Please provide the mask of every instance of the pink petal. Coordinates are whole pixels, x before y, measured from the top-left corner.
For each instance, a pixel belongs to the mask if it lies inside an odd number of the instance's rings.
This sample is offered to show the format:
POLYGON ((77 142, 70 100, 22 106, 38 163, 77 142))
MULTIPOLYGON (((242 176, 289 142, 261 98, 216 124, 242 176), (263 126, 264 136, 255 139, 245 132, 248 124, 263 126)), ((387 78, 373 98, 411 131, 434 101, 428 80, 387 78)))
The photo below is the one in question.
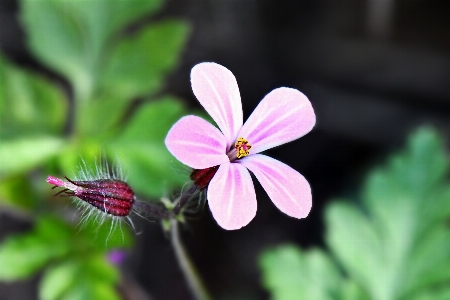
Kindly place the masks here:
POLYGON ((208 188, 207 195, 209 206, 215 219, 219 225, 225 229, 232 230, 239 229, 247 224, 253 219, 256 214, 257 206, 255 191, 251 177, 249 173, 245 167, 241 165, 233 163, 224 163, 219 168, 217 172, 211 181, 208 188))
POLYGON ((202 169, 218 165, 230 161, 226 154, 226 143, 225 138, 221 132, 215 127, 201 118, 196 116, 185 116, 172 126, 167 135, 165 141, 166 146, 171 153, 175 157, 184 164, 196 169, 202 169))
POLYGON ((305 218, 310 212, 312 205, 312 198, 310 185, 302 175, 287 165, 279 161, 264 155, 258 154, 254 155, 250 155, 236 162, 245 166, 255 175, 273 202, 281 211, 290 216, 297 218, 305 218))
POLYGON ((297 139, 309 132, 315 124, 315 114, 310 102, 306 96, 296 89, 282 87, 272 91, 267 95, 263 99, 243 126, 241 130, 238 134, 238 137, 246 138, 252 146, 251 153, 258 153, 271 148, 297 139))
POLYGON ((215 63, 203 63, 195 65, 191 72, 191 83, 194 94, 205 109, 217 124, 226 138, 227 144, 227 150, 234 144, 238 132, 242 126, 243 122, 243 118, 242 107, 238 85, 234 76, 227 68, 215 63))

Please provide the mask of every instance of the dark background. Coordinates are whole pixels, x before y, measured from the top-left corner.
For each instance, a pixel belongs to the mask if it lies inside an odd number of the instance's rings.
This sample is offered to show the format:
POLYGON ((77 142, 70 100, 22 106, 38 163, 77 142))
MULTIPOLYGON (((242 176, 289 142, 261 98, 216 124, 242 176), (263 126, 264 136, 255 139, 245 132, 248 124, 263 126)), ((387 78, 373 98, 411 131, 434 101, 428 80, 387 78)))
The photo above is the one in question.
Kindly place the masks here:
MULTIPOLYGON (((258 214, 249 225, 238 231, 225 231, 218 226, 207 208, 199 219, 189 222, 183 233, 183 239, 215 299, 266 299, 269 295, 261 288, 257 257, 264 248, 288 242, 306 247, 323 246, 323 230, 322 215, 324 204, 334 197, 355 196, 367 170, 384 159, 386 155, 404 144, 407 134, 421 125, 433 125, 450 138, 450 7, 446 1, 381 0, 363 1, 312 1, 200 0, 166 1, 163 11, 145 22, 170 17, 180 18, 190 23, 192 32, 178 67, 167 80, 166 91, 186 100, 191 107, 200 108, 192 92, 189 79, 190 69, 198 62, 211 61, 224 65, 234 73, 239 85, 246 119, 265 95, 273 89, 282 86, 297 88, 310 98, 317 116, 317 125, 310 134, 287 145, 266 152, 270 155, 295 168, 309 180, 313 191, 313 210, 306 220, 292 219, 279 212, 255 180, 258 202, 258 214)), ((126 263, 126 272, 155 299, 191 299, 188 290, 176 263, 168 240, 157 223, 149 223, 136 220, 143 233, 138 236, 138 245, 126 263)), ((10 59, 23 66, 40 71, 68 88, 66 81, 40 64, 27 51, 24 34, 16 17, 18 6, 15 0, 0 0, 0 49, 10 59)), ((32 281, 0 285, 0 300, 35 299, 37 276, 32 281)), ((10 233, 25 230, 30 226, 6 214, 0 217, 0 240, 10 233)))

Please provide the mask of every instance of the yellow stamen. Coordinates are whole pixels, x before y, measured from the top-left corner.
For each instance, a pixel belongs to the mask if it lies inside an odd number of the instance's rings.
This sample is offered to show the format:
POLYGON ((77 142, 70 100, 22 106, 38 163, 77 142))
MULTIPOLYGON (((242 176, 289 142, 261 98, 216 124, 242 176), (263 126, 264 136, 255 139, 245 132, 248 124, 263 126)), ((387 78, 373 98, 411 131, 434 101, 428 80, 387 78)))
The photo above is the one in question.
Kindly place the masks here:
POLYGON ((249 143, 247 139, 240 137, 235 144, 235 148, 237 151, 236 156, 237 154, 237 158, 241 158, 249 155, 250 153, 250 151, 249 151, 252 147, 249 143))

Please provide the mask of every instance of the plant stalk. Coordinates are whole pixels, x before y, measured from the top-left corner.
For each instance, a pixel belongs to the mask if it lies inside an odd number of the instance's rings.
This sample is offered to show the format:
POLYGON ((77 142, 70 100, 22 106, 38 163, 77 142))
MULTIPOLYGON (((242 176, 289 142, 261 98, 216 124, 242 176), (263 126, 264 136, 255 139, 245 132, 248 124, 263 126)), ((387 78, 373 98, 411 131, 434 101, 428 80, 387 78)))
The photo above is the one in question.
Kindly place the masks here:
POLYGON ((208 300, 212 299, 207 290, 197 271, 184 246, 181 240, 179 232, 178 223, 176 219, 172 219, 170 228, 171 234, 171 242, 174 249, 177 260, 183 274, 187 282, 192 293, 197 300, 208 300))

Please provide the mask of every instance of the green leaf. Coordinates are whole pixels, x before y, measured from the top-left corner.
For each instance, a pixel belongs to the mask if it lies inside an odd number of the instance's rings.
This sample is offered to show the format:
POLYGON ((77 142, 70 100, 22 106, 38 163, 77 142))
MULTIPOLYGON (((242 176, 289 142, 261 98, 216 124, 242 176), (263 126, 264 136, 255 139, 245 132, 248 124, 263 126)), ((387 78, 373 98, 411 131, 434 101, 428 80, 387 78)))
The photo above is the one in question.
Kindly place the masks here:
POLYGON ((165 137, 168 131, 171 127, 185 112, 181 103, 170 97, 166 97, 158 101, 147 103, 141 106, 120 135, 116 139, 106 146, 108 153, 112 158, 118 155, 128 174, 128 182, 135 192, 143 194, 150 197, 160 196, 169 192, 176 187, 180 187, 187 179, 188 172, 180 172, 180 169, 185 168, 173 158, 166 148, 164 142, 165 137))
POLYGON ((171 20, 163 22, 144 28, 132 36, 119 41, 113 49, 111 58, 105 61, 106 67, 101 76, 102 82, 97 94, 93 100, 81 104, 77 131, 83 135, 97 136, 104 133, 112 133, 109 131, 119 124, 130 105, 131 101, 137 97, 159 91, 168 72, 175 67, 178 58, 187 36, 188 29, 185 23, 171 20))
POLYGON ((29 136, 37 134, 58 134, 62 133, 63 128, 67 112, 67 102, 61 90, 47 80, 37 75, 18 68, 12 65, 0 56, 2 65, 0 69, 0 77, 2 84, 0 91, 0 137, 5 138, 13 138, 25 134, 29 136))
POLYGON ((0 188, 0 205, 5 205, 10 207, 17 208, 23 210, 29 211, 37 206, 37 198, 32 188, 30 180, 29 180, 23 176, 14 176, 1 181, 0 188))
POLYGON ((316 300, 335 299, 339 292, 341 281, 340 275, 334 263, 320 250, 311 250, 307 252, 303 252, 298 248, 294 246, 285 245, 274 249, 265 251, 260 258, 260 265, 263 272, 263 284, 271 293, 272 299, 283 300, 312 299, 316 300))
POLYGON ((105 218, 101 223, 93 217, 86 220, 86 223, 82 224, 82 231, 83 239, 89 244, 88 249, 96 249, 100 251, 110 250, 120 248, 129 248, 133 243, 133 236, 130 229, 133 225, 129 224, 130 221, 123 218, 119 220, 115 220, 107 216, 105 218))
POLYGON ((39 165, 58 153, 64 144, 64 140, 58 138, 47 136, 40 136, 38 137, 24 137, 20 139, 10 140, 4 140, 0 141, 0 178, 2 177, 29 170, 39 165))
POLYGON ((26 236, 10 237, 0 246, 0 263, 2 267, 0 270, 0 280, 8 281, 26 278, 30 276, 37 271, 46 265, 55 255, 54 251, 49 251, 51 247, 48 245, 38 237, 31 235, 26 236))
POLYGON ((61 233, 65 231, 65 227, 61 227, 61 222, 56 222, 51 219, 41 218, 38 222, 37 229, 29 233, 18 236, 11 236, 4 241, 0 246, 0 280, 9 281, 27 278, 42 268, 52 260, 65 256, 69 251, 71 246, 61 233), (49 230, 54 231, 52 234, 49 230))
POLYGON ((377 296, 373 299, 383 299, 378 295, 385 293, 384 288, 389 289, 389 284, 381 286, 378 280, 381 280, 377 274, 383 274, 383 265, 379 263, 383 261, 383 250, 380 239, 377 235, 376 230, 363 214, 352 205, 341 202, 336 202, 329 206, 326 211, 327 234, 326 238, 329 246, 340 262, 355 281, 371 292, 372 295, 377 296))
POLYGON ((79 140, 73 140, 62 149, 57 158, 58 165, 61 169, 63 175, 72 179, 80 176, 82 170, 86 171, 86 168, 94 174, 96 174, 96 164, 102 157, 104 150, 100 141, 93 139, 86 139, 79 140))
POLYGON ((448 284, 450 277, 450 231, 446 225, 439 224, 441 226, 436 226, 420 239, 414 248, 404 272, 404 283, 403 292, 405 299, 409 299, 429 287, 437 286, 440 284, 448 284))
POLYGON ((360 285, 359 285, 354 281, 350 280, 346 279, 348 280, 343 280, 341 284, 341 291, 340 296, 336 298, 338 299, 347 300, 367 300, 371 299, 362 289, 360 285))
POLYGON ((114 267, 110 265, 102 255, 91 255, 77 259, 69 260, 58 265, 48 268, 44 275, 40 285, 40 299, 44 300, 69 299, 120 299, 115 290, 115 285, 118 281, 119 277, 118 271, 114 267))
POLYGON ((47 268, 40 282, 39 287, 39 299, 44 300, 55 300, 62 299, 62 297, 68 290, 74 286, 78 272, 79 268, 76 261, 69 260, 57 265, 54 265, 47 268))
POLYGON ((40 238, 51 243, 57 242, 54 246, 65 245, 68 240, 72 238, 74 233, 74 229, 65 222, 58 218, 44 215, 39 218, 37 222, 35 227, 35 231, 40 238))
POLYGON ((448 171, 449 161, 445 150, 443 141, 436 132, 430 128, 422 128, 411 136, 408 143, 408 150, 404 155, 404 159, 397 158, 398 162, 394 162, 392 166, 393 170, 398 176, 398 182, 404 187, 406 192, 416 196, 419 201, 423 201, 429 191, 436 187, 438 184, 442 184, 448 171))
POLYGON ((87 278, 90 278, 89 282, 90 281, 94 280, 99 283, 114 284, 119 281, 119 275, 118 270, 109 263, 106 259, 105 255, 98 255, 94 256, 87 260, 83 260, 84 264, 82 269, 83 269, 85 274, 87 278))
POLYGON ((164 77, 170 70, 174 68, 177 62, 188 35, 188 26, 182 21, 169 20, 145 28, 134 35, 123 40, 117 44, 113 51, 111 59, 106 69, 102 84, 104 90, 114 91, 114 94, 127 99, 131 99, 136 97, 155 92, 161 88, 164 77))
POLYGON ((76 98, 85 99, 89 98, 96 84, 98 77, 110 39, 119 29, 140 17, 155 11, 160 7, 161 1, 153 0, 120 0, 116 1, 98 0, 86 1, 68 0, 64 1, 48 0, 39 1, 31 0, 22 0, 21 5, 21 18, 29 38, 28 43, 34 54, 46 64, 69 79, 75 86, 76 98))
POLYGON ((122 298, 117 294, 116 287, 108 284, 100 283, 94 283, 83 281, 75 285, 73 289, 69 290, 66 295, 61 300, 75 300, 96 299, 119 300, 122 298))
MULTIPOLYGON (((113 136, 117 132, 117 128, 121 126, 121 122, 132 102, 129 99, 120 97, 106 93, 91 100, 91 101, 80 103, 80 111, 79 118, 80 120, 77 124, 77 135, 82 139, 90 138, 91 139, 97 138, 97 140, 103 140, 109 136, 113 136)), ((114 88, 108 92, 114 93, 114 88)))
POLYGON ((446 300, 450 299, 450 287, 446 287, 433 289, 419 294, 412 295, 412 297, 410 298, 405 298, 405 300, 407 299, 418 300, 446 300))
POLYGON ((446 177, 450 165, 443 146, 442 140, 436 132, 429 128, 423 128, 414 133, 409 140, 407 149, 392 157, 384 168, 379 168, 370 174, 362 198, 362 207, 358 208, 353 205, 338 202, 330 206, 326 211, 327 231, 327 243, 345 271, 375 300, 384 300, 411 299, 416 295, 450 281, 450 239, 450 231, 445 223, 450 216, 450 186, 446 177))

